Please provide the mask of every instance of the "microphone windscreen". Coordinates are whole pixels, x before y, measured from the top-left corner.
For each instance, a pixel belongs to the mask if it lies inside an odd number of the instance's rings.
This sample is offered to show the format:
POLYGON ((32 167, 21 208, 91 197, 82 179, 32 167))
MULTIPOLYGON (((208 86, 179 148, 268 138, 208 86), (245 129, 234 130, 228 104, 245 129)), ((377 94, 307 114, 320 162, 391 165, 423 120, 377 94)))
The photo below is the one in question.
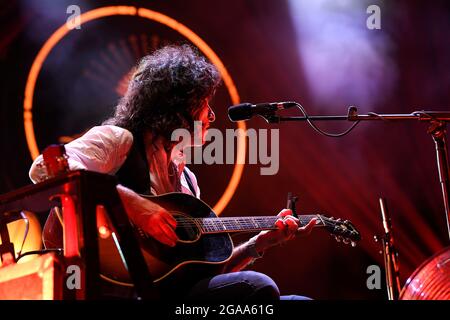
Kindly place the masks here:
POLYGON ((244 103, 229 107, 228 112, 229 119, 232 121, 236 121, 249 120, 253 115, 253 108, 251 103, 244 103))

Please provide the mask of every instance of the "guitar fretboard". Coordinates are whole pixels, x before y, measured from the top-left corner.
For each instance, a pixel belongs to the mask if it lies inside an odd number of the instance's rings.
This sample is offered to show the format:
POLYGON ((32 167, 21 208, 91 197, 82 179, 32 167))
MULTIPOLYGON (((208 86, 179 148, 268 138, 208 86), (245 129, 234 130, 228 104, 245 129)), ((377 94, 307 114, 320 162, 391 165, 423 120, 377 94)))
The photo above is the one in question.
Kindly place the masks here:
MULTIPOLYGON (((254 217, 241 217, 237 218, 233 217, 209 218, 196 218, 190 219, 192 223, 195 223, 200 229, 202 233, 207 234, 211 233, 230 232, 255 231, 278 229, 275 223, 279 217, 273 216, 256 216, 254 217)), ((302 215, 298 217, 301 225, 307 225, 313 218, 317 218, 316 226, 324 226, 323 221, 319 215, 302 215)))

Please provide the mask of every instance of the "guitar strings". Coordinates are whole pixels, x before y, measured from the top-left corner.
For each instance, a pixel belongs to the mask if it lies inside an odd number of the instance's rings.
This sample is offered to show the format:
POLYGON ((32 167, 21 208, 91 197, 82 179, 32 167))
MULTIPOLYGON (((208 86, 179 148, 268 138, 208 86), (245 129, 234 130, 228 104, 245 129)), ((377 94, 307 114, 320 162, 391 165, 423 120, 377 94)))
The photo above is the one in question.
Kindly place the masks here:
MULTIPOLYGON (((187 223, 191 224, 196 222, 194 221, 203 221, 203 222, 216 224, 217 223, 236 223, 240 224, 253 225, 256 223, 269 223, 267 222, 274 223, 277 221, 278 217, 271 218, 273 217, 267 218, 258 218, 249 221, 250 217, 248 218, 193 218, 175 217, 175 219, 181 223, 187 223)), ((309 222, 313 218, 317 216, 312 216, 310 217, 301 218, 299 222, 305 223, 309 222)))
MULTIPOLYGON (((239 229, 240 227, 257 229, 261 228, 272 227, 278 219, 278 217, 256 217, 236 218, 232 217, 214 218, 187 218, 180 216, 174 218, 177 220, 177 226, 182 227, 199 227, 203 229, 212 229, 212 231, 217 231, 221 229, 239 229), (270 224, 269 226, 266 224, 270 224)), ((315 215, 310 215, 306 216, 301 216, 299 219, 302 224, 306 224, 313 218, 318 216, 315 215)))

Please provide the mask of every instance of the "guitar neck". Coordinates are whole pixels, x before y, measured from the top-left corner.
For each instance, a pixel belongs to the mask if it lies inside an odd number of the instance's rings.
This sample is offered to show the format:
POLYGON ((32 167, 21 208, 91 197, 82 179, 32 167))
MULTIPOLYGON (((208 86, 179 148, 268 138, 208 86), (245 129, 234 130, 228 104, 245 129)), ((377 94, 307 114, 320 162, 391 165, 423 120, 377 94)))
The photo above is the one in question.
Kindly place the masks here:
MULTIPOLYGON (((249 232, 267 230, 274 230, 278 228, 274 223, 278 220, 278 216, 256 216, 252 217, 231 217, 209 218, 195 218, 195 223, 199 226, 202 233, 206 234, 240 232, 249 232)), ((314 218, 318 219, 317 220, 315 227, 321 227, 325 226, 324 222, 320 215, 300 215, 298 218, 302 226, 307 224, 314 218)))

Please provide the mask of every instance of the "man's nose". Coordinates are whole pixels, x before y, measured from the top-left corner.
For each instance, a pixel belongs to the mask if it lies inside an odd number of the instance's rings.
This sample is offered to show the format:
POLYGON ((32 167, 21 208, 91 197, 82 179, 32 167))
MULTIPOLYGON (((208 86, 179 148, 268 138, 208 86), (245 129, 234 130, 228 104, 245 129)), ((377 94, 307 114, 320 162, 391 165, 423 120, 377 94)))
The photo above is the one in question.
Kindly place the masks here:
POLYGON ((208 116, 209 123, 210 122, 214 122, 216 118, 215 115, 215 113, 213 111, 211 107, 209 107, 208 116))

